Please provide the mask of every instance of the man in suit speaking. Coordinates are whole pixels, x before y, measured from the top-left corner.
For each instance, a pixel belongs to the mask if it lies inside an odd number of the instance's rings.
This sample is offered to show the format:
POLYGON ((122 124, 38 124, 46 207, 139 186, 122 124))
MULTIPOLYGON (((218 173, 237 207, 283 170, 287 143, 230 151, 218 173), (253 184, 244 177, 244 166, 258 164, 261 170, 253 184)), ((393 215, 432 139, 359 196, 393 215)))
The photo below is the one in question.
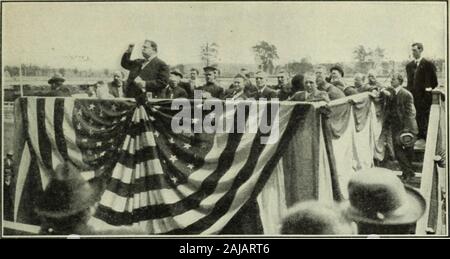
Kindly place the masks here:
POLYGON ((424 48, 422 43, 412 43, 412 54, 414 59, 406 65, 407 81, 407 88, 412 94, 414 98, 414 103, 417 113, 417 121, 419 132, 417 138, 426 140, 427 127, 432 99, 431 93, 426 91, 426 88, 435 88, 438 84, 435 65, 421 56, 424 48))
POLYGON ((151 96, 158 96, 162 89, 166 87, 169 81, 169 69, 168 65, 157 57, 158 48, 156 42, 149 40, 145 40, 142 49, 142 53, 143 59, 130 60, 130 58, 135 44, 130 44, 126 52, 122 55, 121 66, 129 71, 129 75, 127 81, 125 91, 125 96, 128 97, 135 98, 139 101, 145 101, 146 94, 151 92, 151 96))

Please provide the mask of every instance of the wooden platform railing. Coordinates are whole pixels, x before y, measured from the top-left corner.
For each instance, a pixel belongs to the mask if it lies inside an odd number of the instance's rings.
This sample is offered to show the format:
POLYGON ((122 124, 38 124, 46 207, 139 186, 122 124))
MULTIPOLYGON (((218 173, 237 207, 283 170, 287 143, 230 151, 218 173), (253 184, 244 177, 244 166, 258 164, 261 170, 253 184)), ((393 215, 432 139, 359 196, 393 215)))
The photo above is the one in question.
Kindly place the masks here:
POLYGON ((444 189, 446 190, 447 173, 440 175, 437 167, 436 156, 438 144, 445 149, 446 137, 445 132, 438 133, 445 123, 445 105, 441 105, 445 100, 445 96, 443 92, 438 90, 432 90, 432 103, 429 120, 426 143, 421 180, 420 191, 426 201, 426 208, 424 216, 416 223, 416 235, 424 235, 432 229, 433 232, 437 234, 447 234, 445 233, 438 233, 437 229, 442 229, 442 226, 439 226, 443 221, 439 219, 443 217, 442 213, 446 213, 444 210, 440 209, 441 205, 441 186, 445 186, 444 189))

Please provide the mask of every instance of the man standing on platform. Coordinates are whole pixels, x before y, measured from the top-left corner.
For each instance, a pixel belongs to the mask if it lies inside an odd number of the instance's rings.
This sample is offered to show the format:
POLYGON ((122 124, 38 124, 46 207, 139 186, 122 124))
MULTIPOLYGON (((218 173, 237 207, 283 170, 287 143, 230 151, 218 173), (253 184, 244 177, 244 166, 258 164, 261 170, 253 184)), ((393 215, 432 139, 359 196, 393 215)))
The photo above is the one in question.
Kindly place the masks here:
POLYGON ((145 40, 142 49, 142 55, 144 59, 131 60, 130 58, 135 44, 130 44, 129 47, 122 57, 121 63, 122 67, 130 71, 127 81, 125 95, 127 97, 136 98, 141 101, 145 100, 146 96, 146 93, 150 93, 153 97, 159 95, 161 90, 167 86, 169 79, 169 69, 168 65, 157 57, 158 48, 156 42, 149 40, 145 40))
POLYGON ((438 84, 435 65, 431 62, 421 56, 424 48, 422 43, 414 43, 412 46, 412 54, 414 59, 406 65, 407 81, 407 88, 412 94, 414 98, 414 103, 417 113, 417 122, 419 131, 418 138, 424 140, 426 139, 429 116, 432 100, 431 93, 426 91, 427 88, 435 88, 438 84))
POLYGON ((412 162, 414 154, 414 144, 418 130, 416 120, 416 111, 414 107, 414 102, 412 94, 402 87, 403 77, 399 72, 392 75, 391 82, 391 87, 381 91, 387 100, 387 116, 385 125, 390 128, 390 133, 391 131, 395 156, 399 163, 402 171, 402 179, 407 182, 414 176, 414 171, 412 166, 412 162))

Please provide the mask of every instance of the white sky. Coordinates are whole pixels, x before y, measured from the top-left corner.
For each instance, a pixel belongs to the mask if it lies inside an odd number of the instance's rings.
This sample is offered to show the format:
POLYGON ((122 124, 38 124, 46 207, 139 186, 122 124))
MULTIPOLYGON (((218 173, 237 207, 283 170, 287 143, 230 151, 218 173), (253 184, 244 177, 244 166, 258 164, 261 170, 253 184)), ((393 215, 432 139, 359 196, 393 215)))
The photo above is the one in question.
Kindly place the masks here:
POLYGON ((360 44, 373 48, 379 46, 386 49, 387 59, 400 60, 407 59, 410 53, 410 44, 414 41, 424 42, 425 48, 424 56, 444 58, 446 46, 446 8, 444 2, 423 3, 415 2, 392 3, 384 2, 375 3, 339 2, 316 3, 304 2, 267 2, 191 3, 183 2, 161 3, 156 2, 151 3, 3 3, 3 42, 2 53, 5 65, 22 63, 55 66, 87 68, 119 68, 120 57, 130 42, 135 42, 139 48, 146 37, 155 40, 159 46, 159 56, 169 64, 200 62, 199 54, 200 46, 206 42, 217 42, 220 46, 220 57, 222 62, 231 63, 255 63, 251 47, 261 40, 265 40, 277 46, 281 63, 308 57, 314 62, 347 62, 352 60, 352 50, 360 44), (84 61, 81 57, 89 57, 89 61, 84 61))

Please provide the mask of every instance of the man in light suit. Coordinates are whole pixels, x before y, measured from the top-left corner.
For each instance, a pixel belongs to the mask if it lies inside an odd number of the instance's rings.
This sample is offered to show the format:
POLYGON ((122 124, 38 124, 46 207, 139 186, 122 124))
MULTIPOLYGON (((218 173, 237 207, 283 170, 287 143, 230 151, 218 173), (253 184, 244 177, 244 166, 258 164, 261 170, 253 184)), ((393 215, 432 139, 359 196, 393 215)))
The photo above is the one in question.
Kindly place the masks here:
POLYGON ((419 139, 426 139, 429 115, 432 101, 431 93, 426 91, 426 88, 435 88, 438 84, 435 65, 431 62, 421 56, 423 49, 423 43, 414 43, 412 46, 412 54, 415 59, 406 65, 407 81, 407 88, 412 94, 414 98, 414 104, 417 111, 417 122, 419 131, 418 136, 419 139))
POLYGON ((383 124, 390 127, 394 149, 395 156, 399 162, 402 172, 402 180, 409 181, 414 175, 414 171, 412 167, 412 161, 414 154, 414 140, 409 143, 405 143, 402 138, 403 133, 409 134, 414 137, 418 133, 418 129, 416 119, 416 111, 414 105, 414 99, 411 93, 402 87, 403 77, 399 72, 392 75, 391 82, 391 87, 381 91, 387 101, 387 115, 386 122, 383 124))
POLYGON ((149 40, 145 40, 142 49, 142 55, 144 59, 131 60, 130 58, 134 47, 131 43, 127 51, 123 54, 121 62, 122 67, 130 71, 129 74, 126 85, 125 94, 126 97, 137 98, 138 101, 145 101, 146 93, 151 93, 152 97, 159 95, 161 90, 167 86, 169 79, 169 69, 168 65, 157 57, 157 44, 153 41, 149 40))

